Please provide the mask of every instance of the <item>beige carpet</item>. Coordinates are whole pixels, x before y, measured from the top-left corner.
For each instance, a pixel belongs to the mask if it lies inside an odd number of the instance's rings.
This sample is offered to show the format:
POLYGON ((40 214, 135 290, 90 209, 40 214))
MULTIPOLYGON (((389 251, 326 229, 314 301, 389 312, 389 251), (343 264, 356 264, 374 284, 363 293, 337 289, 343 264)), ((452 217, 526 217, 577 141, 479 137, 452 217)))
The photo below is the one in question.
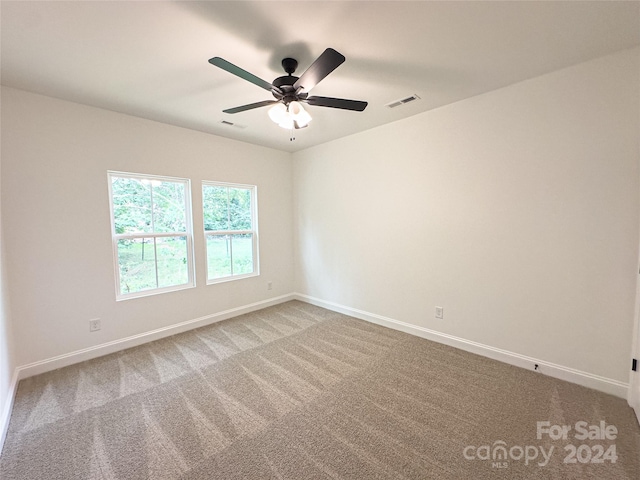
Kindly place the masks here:
POLYGON ((482 479, 486 478, 577 479, 640 479, 640 429, 626 401, 299 302, 290 302, 176 336, 21 381, 0 465, 0 479, 75 479, 482 479), (575 440, 575 423, 582 421, 588 426, 613 425, 619 431, 615 439, 575 440), (536 438, 537 421, 572 426, 567 439, 536 438))

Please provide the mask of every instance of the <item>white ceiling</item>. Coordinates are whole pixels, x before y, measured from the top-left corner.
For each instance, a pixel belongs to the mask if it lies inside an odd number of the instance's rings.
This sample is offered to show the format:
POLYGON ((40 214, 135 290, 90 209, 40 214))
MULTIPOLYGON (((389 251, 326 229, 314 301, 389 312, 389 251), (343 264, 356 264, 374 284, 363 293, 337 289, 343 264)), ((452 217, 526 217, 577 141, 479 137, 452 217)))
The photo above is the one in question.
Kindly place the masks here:
POLYGON ((322 1, 273 2, 267 1, 197 2, 16 2, 3 0, 0 5, 1 31, 1 79, 3 85, 291 152, 349 135, 542 74, 640 44, 640 2, 587 1, 533 2, 322 1), (289 56, 299 60, 298 76, 329 46, 344 54, 348 60, 312 90, 312 94, 369 101, 369 105, 363 113, 309 106, 313 118, 310 127, 297 132, 295 142, 289 142, 289 133, 268 120, 268 107, 231 115, 222 113, 222 109, 270 99, 270 93, 207 63, 208 58, 219 56, 270 82, 283 74, 280 59, 289 56), (390 110, 385 104, 415 93, 421 100, 390 110), (232 121, 246 128, 224 126, 222 120, 232 121))

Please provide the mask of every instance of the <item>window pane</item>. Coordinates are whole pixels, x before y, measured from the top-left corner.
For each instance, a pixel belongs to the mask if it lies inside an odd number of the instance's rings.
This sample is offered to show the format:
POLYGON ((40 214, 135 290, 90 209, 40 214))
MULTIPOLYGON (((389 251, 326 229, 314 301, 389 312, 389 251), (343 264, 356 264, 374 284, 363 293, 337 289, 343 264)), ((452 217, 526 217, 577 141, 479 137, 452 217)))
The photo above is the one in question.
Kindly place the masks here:
POLYGON ((225 280, 229 277, 250 275, 256 273, 258 268, 255 256, 258 247, 254 244, 256 232, 254 204, 255 187, 208 183, 203 182, 203 205, 204 225, 206 238, 208 270, 207 277, 208 281, 225 280), (244 234, 233 234, 237 231, 246 231, 251 232, 244 234))
POLYGON ((232 230, 251 230, 251 193, 249 189, 229 188, 229 206, 230 228, 232 230))
POLYGON ((229 276, 232 274, 231 267, 231 246, 230 237, 227 235, 207 235, 207 239, 208 279, 219 278, 229 276))
POLYGON ((153 211, 154 233, 179 232, 186 232, 185 205, 185 186, 183 183, 163 181, 161 182, 152 182, 153 198, 153 211))
POLYGON ((136 233, 149 233, 152 231, 151 212, 151 195, 149 185, 145 185, 142 181, 136 179, 117 177, 112 177, 112 194, 115 234, 136 233))
POLYGON ((208 185, 203 185, 203 198, 204 220, 204 225, 205 231, 214 231, 229 230, 228 196, 228 188, 208 185))
POLYGON ((232 235, 232 270, 234 275, 248 274, 253 272, 253 234, 245 234, 243 235, 232 235))
POLYGON ((156 248, 158 275, 158 288, 184 284, 188 283, 188 268, 187 237, 174 237, 162 238, 156 238, 156 248))
POLYGON ((113 216, 112 221, 113 232, 117 236, 114 241, 118 275, 117 300, 156 293, 158 289, 168 291, 194 285, 193 262, 193 251, 190 196, 190 183, 188 179, 109 172, 113 216))
POLYGON ((155 263, 155 254, 153 238, 144 238, 135 240, 125 239, 118 240, 117 246, 118 250, 118 258, 120 277, 120 294, 133 293, 157 287, 155 263))

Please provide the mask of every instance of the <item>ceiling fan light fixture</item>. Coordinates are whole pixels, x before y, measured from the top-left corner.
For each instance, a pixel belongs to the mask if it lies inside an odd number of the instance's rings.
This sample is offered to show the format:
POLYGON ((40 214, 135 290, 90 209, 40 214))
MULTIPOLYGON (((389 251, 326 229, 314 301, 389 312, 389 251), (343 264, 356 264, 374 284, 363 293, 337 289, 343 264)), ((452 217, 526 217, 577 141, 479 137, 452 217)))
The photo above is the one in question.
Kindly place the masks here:
POLYGON ((286 105, 280 102, 274 106, 269 110, 268 114, 271 120, 282 128, 290 130, 295 128, 297 129, 306 127, 312 119, 310 115, 303 107, 300 102, 293 101, 286 105))
POLYGON ((288 106, 288 110, 291 115, 295 117, 299 115, 304 110, 300 102, 296 101, 291 101, 288 106))
POLYGON ((282 123, 287 117, 288 115, 286 106, 282 103, 279 103, 269 109, 268 114, 272 121, 278 124, 282 123))
POLYGON ((298 128, 303 128, 307 126, 312 119, 309 113, 305 110, 300 102, 294 101, 289 104, 288 109, 289 113, 298 126, 298 128))

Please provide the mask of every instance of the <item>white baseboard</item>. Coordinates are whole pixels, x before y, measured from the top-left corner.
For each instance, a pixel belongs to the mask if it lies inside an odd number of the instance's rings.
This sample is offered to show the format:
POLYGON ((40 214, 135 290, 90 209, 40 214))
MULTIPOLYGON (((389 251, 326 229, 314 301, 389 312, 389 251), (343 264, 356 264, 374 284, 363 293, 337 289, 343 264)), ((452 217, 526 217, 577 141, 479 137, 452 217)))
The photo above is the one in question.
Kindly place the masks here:
POLYGON ((201 317, 158 329, 105 343, 43 360, 18 367, 19 376, 18 380, 102 356, 153 341, 244 314, 289 301, 294 299, 293 293, 276 297, 201 317))
POLYGON ((629 384, 568 367, 548 362, 447 334, 425 328, 357 309, 338 304, 302 294, 296 292, 295 299, 354 317, 417 336, 443 344, 529 370, 533 370, 536 363, 540 373, 626 399, 629 388, 629 384))

